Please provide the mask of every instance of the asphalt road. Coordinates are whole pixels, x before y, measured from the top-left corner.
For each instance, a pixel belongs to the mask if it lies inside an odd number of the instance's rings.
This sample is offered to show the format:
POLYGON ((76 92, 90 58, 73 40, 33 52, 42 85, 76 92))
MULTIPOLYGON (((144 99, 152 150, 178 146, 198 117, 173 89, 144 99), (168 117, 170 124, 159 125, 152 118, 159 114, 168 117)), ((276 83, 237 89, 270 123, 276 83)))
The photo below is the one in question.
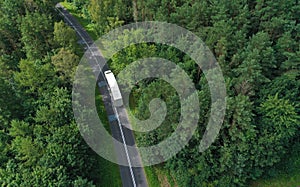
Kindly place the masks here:
MULTIPOLYGON (((103 74, 104 70, 105 71, 110 69, 106 63, 100 70, 102 73, 100 73, 98 78, 98 82, 103 83, 99 88, 109 120, 112 136, 120 142, 124 144, 131 145, 135 145, 134 137, 133 132, 129 129, 124 126, 130 125, 126 111, 125 107, 121 107, 115 108, 112 104, 111 97, 103 74)), ((93 57, 89 63, 95 71, 97 76, 97 70, 99 73, 99 66, 98 62, 101 62, 103 59, 101 52, 96 46, 93 46, 94 42, 93 40, 85 30, 73 16, 59 4, 56 6, 60 13, 64 18, 66 23, 74 29, 82 42, 92 55, 93 57)), ((122 183, 122 187, 130 187, 134 186, 141 187, 148 187, 146 176, 143 168, 139 167, 119 166, 122 183)), ((136 159, 141 160, 138 153, 126 154, 125 145, 122 149, 115 149, 116 155, 118 159, 124 160, 125 156, 130 166, 131 159, 134 157, 136 159)))

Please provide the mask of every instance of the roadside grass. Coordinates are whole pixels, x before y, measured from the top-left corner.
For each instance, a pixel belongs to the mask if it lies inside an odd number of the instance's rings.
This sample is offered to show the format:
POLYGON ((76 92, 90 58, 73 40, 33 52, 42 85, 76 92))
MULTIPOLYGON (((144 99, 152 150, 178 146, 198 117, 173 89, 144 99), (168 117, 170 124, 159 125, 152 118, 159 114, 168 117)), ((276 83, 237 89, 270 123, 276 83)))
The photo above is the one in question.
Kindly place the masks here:
POLYGON ((64 6, 77 20, 84 28, 90 36, 91 36, 94 41, 98 39, 98 38, 94 29, 94 27, 92 23, 86 18, 85 17, 82 13, 77 11, 76 7, 71 3, 65 1, 60 3, 60 4, 64 6))
MULTIPOLYGON (((122 186, 119 167, 118 165, 107 160, 99 156, 98 163, 99 167, 99 179, 97 183, 97 186, 102 187, 118 187, 122 186)), ((107 116, 106 109, 105 111, 103 100, 102 102, 102 97, 99 90, 98 90, 96 86, 95 95, 95 102, 98 115, 100 119, 106 130, 110 133, 110 129, 109 122, 107 116)))
POLYGON ((254 182, 249 186, 254 187, 300 187, 300 143, 296 143, 291 149, 292 150, 290 153, 286 154, 286 157, 282 161, 269 171, 269 176, 265 176, 261 179, 258 180, 254 182))
POLYGON ((154 166, 147 166, 149 167, 144 167, 145 172, 146 174, 147 180, 149 187, 159 187, 160 185, 157 175, 155 171, 154 166))
POLYGON ((109 132, 111 131, 110 129, 109 122, 108 120, 106 111, 104 105, 102 98, 102 96, 100 92, 96 86, 95 95, 95 102, 97 111, 99 118, 107 131, 109 132))
POLYGON ((161 171, 164 176, 166 176, 169 183, 171 187, 177 187, 177 185, 175 179, 171 176, 170 171, 166 169, 162 169, 161 171))
POLYGON ((176 181, 175 180, 171 175, 168 170, 165 169, 158 165, 156 166, 151 166, 145 167, 145 170, 149 186, 150 187, 177 187, 176 181))

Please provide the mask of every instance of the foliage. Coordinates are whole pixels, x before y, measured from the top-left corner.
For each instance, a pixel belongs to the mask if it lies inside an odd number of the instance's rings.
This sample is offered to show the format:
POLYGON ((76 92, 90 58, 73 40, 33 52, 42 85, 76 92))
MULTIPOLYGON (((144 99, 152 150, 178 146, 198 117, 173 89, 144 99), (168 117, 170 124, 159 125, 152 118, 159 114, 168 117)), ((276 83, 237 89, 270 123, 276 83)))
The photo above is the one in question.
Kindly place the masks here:
POLYGON ((61 48, 59 52, 51 57, 51 62, 54 66, 54 70, 58 75, 58 76, 61 81, 62 82, 66 82, 70 84, 71 84, 75 75, 76 67, 77 66, 79 61, 79 57, 71 51, 67 49, 63 48, 61 48))
POLYGON ((58 45, 60 47, 68 49, 72 51, 73 53, 75 50, 77 36, 76 38, 76 32, 71 28, 64 23, 65 22, 59 21, 61 22, 55 22, 54 25, 54 40, 58 45))
MULTIPOLYGON (((161 165, 153 167, 158 170, 162 167, 175 178, 177 186, 245 186, 251 180, 255 180, 263 176, 282 176, 275 174, 283 170, 283 164, 293 169, 298 163, 299 159, 293 159, 292 164, 285 159, 299 149, 300 128, 299 114, 300 110, 299 101, 300 95, 299 70, 300 66, 299 25, 300 5, 298 1, 288 0, 251 1, 241 0, 226 1, 212 0, 163 1, 93 0, 68 0, 68 5, 72 4, 72 12, 90 33, 95 33, 100 36, 121 25, 138 21, 167 21, 184 27, 195 33, 208 45, 222 68, 227 89, 227 110, 223 125, 218 137, 208 150, 200 154, 198 147, 207 123, 211 104, 208 84, 202 71, 189 57, 172 47, 155 44, 130 45, 132 41, 125 40, 119 43, 114 43, 111 47, 129 44, 129 46, 113 56, 109 63, 115 74, 121 72, 127 65, 139 59, 150 57, 162 57, 174 62, 186 71, 195 84, 201 105, 200 116, 197 130, 187 146, 174 157, 161 165)), ((81 139, 72 116, 70 92, 72 78, 79 59, 76 44, 75 32, 58 19, 54 7, 56 0, 46 1, 13 1, 1 0, 0 5, 0 148, 0 186, 92 186, 98 182, 96 167, 102 164, 81 139)), ((164 81, 157 79, 148 79, 137 83, 131 94, 131 105, 134 115, 141 119, 146 119, 151 115, 148 106, 154 97, 164 100, 169 111, 162 125, 150 133, 135 133, 138 145, 153 145, 168 137, 174 130, 180 117, 180 104, 175 90, 164 81)), ((292 171, 292 176, 299 177, 299 170, 292 171)), ((131 72, 123 76, 129 77, 135 75, 131 72)), ((140 35, 141 31, 136 31, 135 35, 140 35)), ((152 171, 150 178, 155 178, 152 171)))
MULTIPOLYGON (((227 107, 226 116, 220 134, 210 149, 203 153, 199 153, 197 147, 205 128, 207 122, 206 118, 210 108, 209 93, 205 77, 192 60, 171 47, 160 45, 147 44, 131 45, 112 57, 109 65, 117 74, 129 64, 139 59, 155 56, 163 57, 176 63, 186 71, 197 86, 202 110, 200 116, 199 127, 189 145, 164 165, 176 179, 179 186, 245 186, 249 180, 255 180, 264 174, 277 163, 281 162, 285 154, 291 151, 291 144, 299 135, 299 101, 299 53, 299 22, 295 16, 299 9, 299 5, 293 1, 283 4, 280 0, 251 2, 243 0, 237 0, 233 2, 207 1, 196 2, 192 1, 163 1, 159 2, 151 1, 132 1, 132 16, 134 21, 152 20, 157 21, 168 21, 185 27, 198 34, 210 48, 215 55, 223 70, 227 87, 227 107), (275 10, 281 10, 277 14, 275 10)), ((147 119, 150 115, 148 105, 153 98, 163 99, 167 104, 169 115, 160 127, 149 133, 135 133, 139 145, 152 145, 158 143, 169 135, 175 127, 180 105, 176 104, 176 95, 170 87, 164 81, 150 79, 139 82, 132 91, 130 101, 131 109, 138 118, 147 119)), ((134 75, 133 71, 123 76, 129 77, 134 75)), ((109 25, 106 21, 100 25, 109 25)), ((131 41, 122 41, 127 44, 131 41)), ((120 43, 115 45, 124 45, 120 43)))
POLYGON ((21 40, 24 46, 24 50, 28 59, 34 60, 38 59, 43 56, 47 54, 45 53, 50 50, 52 37, 53 24, 51 20, 52 19, 50 16, 36 12, 32 13, 31 12, 27 12, 25 16, 21 19, 21 24, 20 28, 22 37, 21 40))
POLYGON ((74 31, 58 19, 58 14, 54 10, 57 0, 45 1, 10 1, 2 0, 0 11, 1 16, 0 25, 1 30, 0 43, 0 144, 0 186, 94 186, 100 182, 98 174, 100 165, 98 156, 88 147, 81 137, 73 118, 71 98, 71 85, 76 66, 80 59, 75 53, 77 38, 74 31))

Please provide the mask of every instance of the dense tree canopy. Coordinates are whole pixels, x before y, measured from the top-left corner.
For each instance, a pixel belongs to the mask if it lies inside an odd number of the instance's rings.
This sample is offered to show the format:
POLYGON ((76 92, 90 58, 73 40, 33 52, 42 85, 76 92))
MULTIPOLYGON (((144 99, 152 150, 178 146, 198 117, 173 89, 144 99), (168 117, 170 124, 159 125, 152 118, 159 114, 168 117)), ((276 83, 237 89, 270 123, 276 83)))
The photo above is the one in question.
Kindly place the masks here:
POLYGON ((71 83, 79 58, 75 53, 75 48, 79 49, 76 43, 77 37, 74 30, 62 23, 54 8, 57 1, 13 1, 1 0, 0 5, 0 26, 1 30, 0 39, 0 158, 0 186, 94 186, 99 180, 97 174, 99 165, 97 155, 93 153, 83 140, 74 121, 71 102, 71 83))
MULTIPOLYGON (((245 186, 249 182, 269 173, 268 171, 283 160, 293 147, 299 147, 300 129, 300 70, 300 3, 296 0, 258 0, 254 1, 240 0, 227 1, 211 0, 164 0, 160 1, 150 0, 66 0, 76 6, 76 13, 89 21, 96 34, 100 36, 121 25, 138 21, 167 21, 188 29, 200 37, 212 51, 220 65, 225 79, 227 94, 226 116, 220 132, 215 142, 203 153, 199 152, 199 145, 207 124, 211 101, 207 81, 201 69, 186 55, 173 47, 155 44, 147 44, 131 45, 113 56, 108 63, 116 75, 133 61, 148 57, 160 57, 173 61, 185 71, 195 84, 201 105, 200 116, 196 132, 187 146, 171 159, 160 165, 174 177, 178 186, 245 186)), ((93 186, 97 180, 97 158, 82 140, 74 121, 71 106, 71 89, 73 76, 81 54, 76 43, 77 39, 74 31, 61 21, 54 8, 56 0, 46 1, 42 0, 26 1, 18 0, 14 1, 0 0, 0 160, 0 186, 93 186)), ((141 119, 147 119, 150 114, 148 106, 153 98, 159 98, 165 101, 168 112, 164 122, 160 127, 149 133, 136 133, 137 144, 146 146, 156 144, 170 135, 174 130, 180 117, 180 104, 175 90, 167 82, 157 79, 147 79, 138 83, 131 93, 130 106, 134 114, 141 119)), ((132 72, 124 76, 133 76, 132 72)))
MULTIPOLYGON (((207 122, 206 118, 211 104, 209 99, 210 95, 205 77, 192 60, 172 47, 149 44, 141 44, 128 47, 117 54, 110 60, 110 66, 117 74, 129 64, 135 60, 152 56, 157 56, 168 59, 180 65, 190 76, 198 89, 202 109, 197 131, 190 142, 189 146, 163 165, 175 176, 178 186, 242 186, 252 179, 256 179, 266 173, 269 168, 281 161, 285 154, 289 152, 299 135, 300 124, 299 117, 299 62, 299 16, 300 6, 298 1, 283 1, 279 0, 267 1, 248 1, 244 0, 226 1, 211 0, 189 1, 133 1, 129 3, 124 1, 116 4, 116 1, 95 1, 87 2, 92 20, 100 36, 108 25, 107 17, 113 16, 127 23, 146 20, 157 21, 167 21, 184 27, 199 35, 211 49, 222 68, 227 88, 227 107, 226 116, 218 138, 206 152, 200 153, 197 149, 207 122), (113 11, 117 4, 130 10, 125 18, 123 12, 113 11)), ((149 117, 148 103, 155 97, 165 100, 169 113, 161 127, 150 133, 136 133, 137 142, 141 145, 154 145, 172 133, 179 115, 180 106, 176 101, 177 94, 165 82, 155 79, 143 81, 136 86, 131 94, 131 107, 137 117, 144 119, 149 117)), ((132 76, 131 73, 125 76, 132 76)))

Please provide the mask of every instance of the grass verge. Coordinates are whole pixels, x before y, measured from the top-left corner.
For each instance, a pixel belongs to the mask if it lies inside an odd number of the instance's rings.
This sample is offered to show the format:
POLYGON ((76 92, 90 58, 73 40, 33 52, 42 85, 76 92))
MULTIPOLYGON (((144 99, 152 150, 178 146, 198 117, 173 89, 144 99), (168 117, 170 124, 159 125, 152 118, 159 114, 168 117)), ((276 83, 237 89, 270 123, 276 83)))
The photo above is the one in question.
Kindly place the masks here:
POLYGON ((153 166, 147 166, 149 167, 144 167, 144 168, 146 175, 149 187, 159 187, 160 185, 157 175, 153 166))
POLYGON ((176 181, 174 179, 171 175, 168 170, 165 169, 160 166, 148 166, 150 167, 145 167, 145 171, 146 173, 149 186, 150 187, 177 187, 176 181))

